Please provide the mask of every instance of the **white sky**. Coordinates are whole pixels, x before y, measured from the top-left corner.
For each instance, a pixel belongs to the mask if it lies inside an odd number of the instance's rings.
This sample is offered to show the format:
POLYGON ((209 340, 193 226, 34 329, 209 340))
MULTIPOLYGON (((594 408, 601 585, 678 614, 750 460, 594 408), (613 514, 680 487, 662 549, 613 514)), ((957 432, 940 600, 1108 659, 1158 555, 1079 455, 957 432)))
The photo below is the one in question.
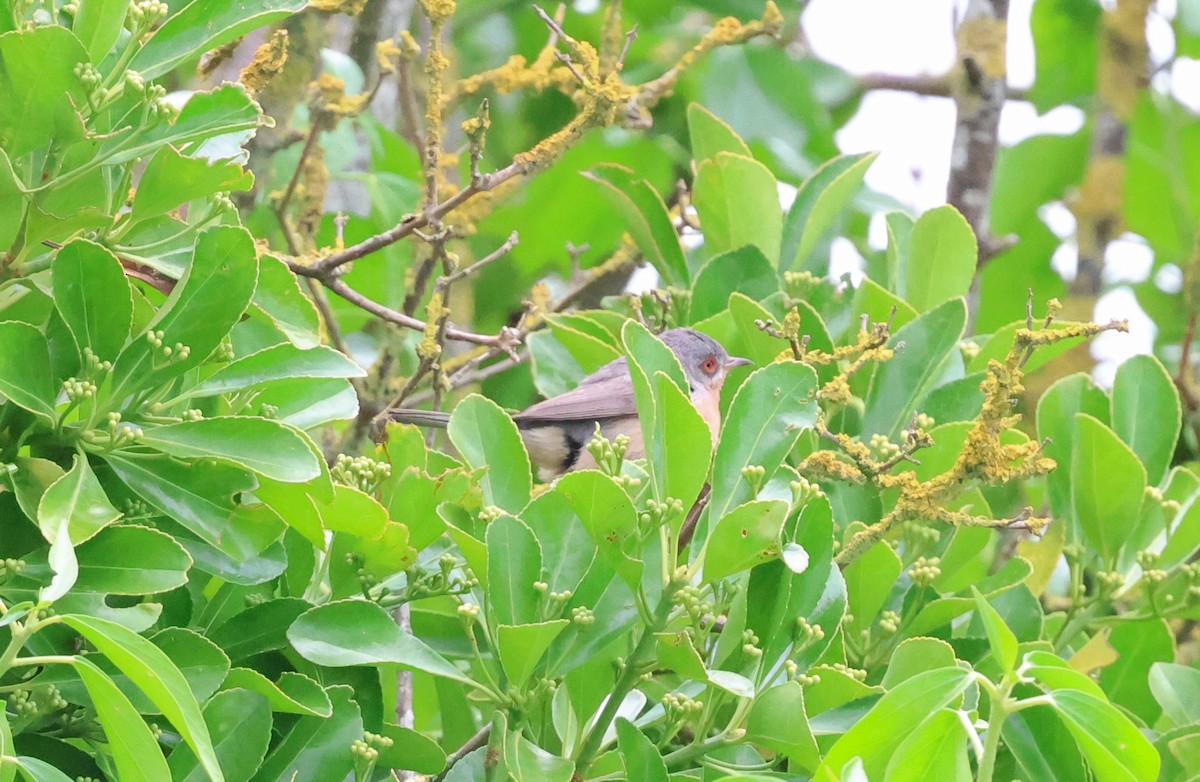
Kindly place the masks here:
MULTIPOLYGON (((807 40, 815 55, 858 75, 881 73, 905 76, 935 76, 946 72, 954 63, 953 19, 966 6, 965 0, 810 0, 801 19, 807 40)), ((872 188, 891 195, 918 212, 944 203, 955 117, 953 102, 948 99, 874 90, 866 95, 857 114, 836 136, 844 152, 880 151, 880 155, 865 179, 872 188)), ((1129 318, 1131 330, 1129 335, 1106 335, 1094 344, 1093 354, 1100 362, 1095 375, 1100 382, 1110 383, 1117 365, 1131 354, 1151 351, 1154 327, 1126 286, 1108 292, 1097 302, 1095 319, 1129 318)), ((1029 103, 1009 101, 1001 115, 1000 142, 1008 146, 1036 134, 1077 132, 1085 119, 1081 110, 1062 106, 1040 117, 1029 103)), ((1009 83, 1012 88, 1028 88, 1034 80, 1034 52, 1028 21, 1033 0, 1010 0, 1007 52, 1009 83)), ((1151 273, 1152 253, 1138 237, 1128 235, 1108 248, 1105 278, 1112 283, 1143 281, 1151 273)), ((1052 259, 1052 266, 1064 275, 1073 275, 1077 257, 1073 242, 1074 218, 1061 202, 1045 206, 1040 215, 1064 242, 1052 259)), ((1200 62, 1179 59, 1172 72, 1159 75, 1177 99, 1200 113, 1200 62)), ((1175 13, 1175 0, 1160 0, 1148 23, 1147 34, 1153 62, 1164 62, 1172 54, 1174 43, 1169 20, 1175 13)), ((835 241, 830 264, 834 273, 861 269, 861 259, 849 241, 835 241)), ((1178 285, 1177 275, 1170 268, 1155 278, 1160 285, 1178 285)), ((886 241, 882 226, 872 225, 871 245, 878 247, 886 241)))

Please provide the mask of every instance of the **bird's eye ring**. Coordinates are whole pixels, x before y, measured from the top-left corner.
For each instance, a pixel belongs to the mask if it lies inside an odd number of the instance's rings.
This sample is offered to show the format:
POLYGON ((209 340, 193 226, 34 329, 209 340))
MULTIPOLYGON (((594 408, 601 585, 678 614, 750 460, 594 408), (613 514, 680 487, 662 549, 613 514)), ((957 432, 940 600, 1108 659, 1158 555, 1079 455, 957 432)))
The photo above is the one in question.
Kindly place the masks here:
POLYGON ((705 372, 709 374, 715 373, 718 367, 718 363, 715 356, 709 356, 701 363, 701 369, 705 372))

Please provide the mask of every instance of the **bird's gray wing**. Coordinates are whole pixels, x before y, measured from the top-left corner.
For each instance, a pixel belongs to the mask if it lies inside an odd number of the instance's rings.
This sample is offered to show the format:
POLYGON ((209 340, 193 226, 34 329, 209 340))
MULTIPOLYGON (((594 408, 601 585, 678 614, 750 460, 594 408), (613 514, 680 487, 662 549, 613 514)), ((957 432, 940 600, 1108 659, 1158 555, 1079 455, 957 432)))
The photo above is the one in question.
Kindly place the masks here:
POLYGON ((621 358, 607 364, 583 380, 578 387, 570 391, 535 404, 518 414, 515 418, 519 425, 572 421, 591 421, 636 415, 636 404, 631 380, 625 359, 621 358))

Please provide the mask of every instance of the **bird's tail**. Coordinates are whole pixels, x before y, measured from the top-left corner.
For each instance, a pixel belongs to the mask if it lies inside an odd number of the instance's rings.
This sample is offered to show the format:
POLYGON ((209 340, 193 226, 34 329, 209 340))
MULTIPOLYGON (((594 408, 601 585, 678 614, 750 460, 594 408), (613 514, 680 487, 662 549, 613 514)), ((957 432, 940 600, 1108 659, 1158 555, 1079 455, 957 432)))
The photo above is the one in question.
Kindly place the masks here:
POLYGON ((392 421, 434 428, 446 429, 449 419, 449 414, 445 412, 404 408, 396 408, 388 411, 388 418, 392 421))

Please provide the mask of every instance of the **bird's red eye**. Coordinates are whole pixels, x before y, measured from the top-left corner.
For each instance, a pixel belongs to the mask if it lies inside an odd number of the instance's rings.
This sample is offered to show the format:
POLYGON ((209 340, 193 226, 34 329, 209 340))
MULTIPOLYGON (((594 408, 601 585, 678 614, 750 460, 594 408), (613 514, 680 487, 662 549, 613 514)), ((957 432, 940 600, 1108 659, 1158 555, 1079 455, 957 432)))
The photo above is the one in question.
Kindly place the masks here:
POLYGON ((703 371, 709 374, 715 373, 718 367, 718 363, 715 356, 710 356, 702 362, 701 367, 703 371))

